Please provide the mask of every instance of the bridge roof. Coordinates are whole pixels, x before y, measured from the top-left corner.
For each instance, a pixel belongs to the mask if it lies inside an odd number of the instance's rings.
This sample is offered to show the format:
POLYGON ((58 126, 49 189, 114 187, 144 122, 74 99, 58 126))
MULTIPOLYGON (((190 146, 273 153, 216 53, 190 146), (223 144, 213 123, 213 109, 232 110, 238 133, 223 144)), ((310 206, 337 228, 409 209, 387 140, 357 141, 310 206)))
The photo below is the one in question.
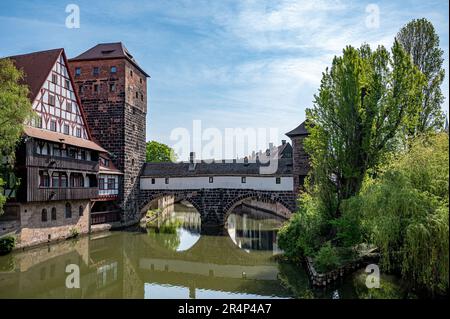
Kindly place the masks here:
POLYGON ((194 165, 188 162, 181 162, 175 163, 171 162, 157 163, 145 163, 141 177, 183 177, 206 176, 288 176, 292 176, 292 159, 288 158, 278 159, 277 170, 271 174, 260 174, 260 168, 267 167, 269 166, 258 161, 245 163, 234 160, 229 162, 225 161, 216 161, 211 163, 198 161, 194 165))

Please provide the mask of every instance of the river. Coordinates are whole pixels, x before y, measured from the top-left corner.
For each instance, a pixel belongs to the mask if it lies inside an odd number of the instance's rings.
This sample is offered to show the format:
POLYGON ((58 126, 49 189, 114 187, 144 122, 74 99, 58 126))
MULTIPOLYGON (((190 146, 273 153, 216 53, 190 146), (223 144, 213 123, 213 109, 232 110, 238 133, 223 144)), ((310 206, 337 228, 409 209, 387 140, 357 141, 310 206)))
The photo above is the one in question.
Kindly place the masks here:
POLYGON ((281 252, 277 244, 276 232, 284 221, 266 213, 251 211, 239 207, 228 217, 226 229, 214 235, 202 235, 200 216, 194 209, 177 204, 171 218, 170 226, 159 230, 151 229, 143 230, 138 227, 115 231, 93 234, 0 256, 0 298, 211 298, 398 298, 405 297, 396 278, 382 275, 382 289, 368 289, 365 285, 366 273, 362 270, 348 277, 334 287, 323 290, 311 289, 305 270, 300 266, 280 261, 275 256, 281 252), (79 281, 74 277, 79 269, 79 281))

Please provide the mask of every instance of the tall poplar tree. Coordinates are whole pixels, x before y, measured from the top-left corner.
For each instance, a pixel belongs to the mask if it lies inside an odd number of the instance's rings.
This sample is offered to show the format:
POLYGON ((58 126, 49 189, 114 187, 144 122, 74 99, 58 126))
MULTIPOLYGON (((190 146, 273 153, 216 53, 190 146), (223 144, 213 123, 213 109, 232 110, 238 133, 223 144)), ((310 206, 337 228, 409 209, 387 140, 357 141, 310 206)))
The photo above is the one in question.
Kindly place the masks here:
POLYGON ((397 38, 402 47, 411 57, 413 62, 426 77, 426 85, 423 89, 423 98, 418 125, 412 133, 414 134, 421 133, 442 128, 444 124, 444 117, 441 106, 444 99, 441 89, 441 85, 444 79, 445 73, 443 66, 443 51, 439 46, 439 38, 432 23, 423 18, 413 20, 404 26, 398 33, 397 38))

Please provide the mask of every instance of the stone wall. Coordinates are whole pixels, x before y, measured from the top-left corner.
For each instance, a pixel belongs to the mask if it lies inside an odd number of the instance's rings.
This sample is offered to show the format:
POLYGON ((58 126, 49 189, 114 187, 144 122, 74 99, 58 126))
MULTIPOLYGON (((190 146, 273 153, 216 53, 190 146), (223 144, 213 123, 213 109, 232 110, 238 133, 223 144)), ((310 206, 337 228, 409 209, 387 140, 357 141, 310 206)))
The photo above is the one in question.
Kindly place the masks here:
MULTIPOLYGON (((290 211, 294 211, 295 207, 295 194, 291 191, 258 191, 246 189, 203 189, 199 190, 141 190, 139 200, 139 210, 145 210, 149 202, 161 197, 172 195, 179 200, 183 199, 191 203, 200 214, 202 222, 202 226, 223 226, 228 216, 234 208, 245 200, 250 200, 275 203, 280 203, 290 211)), ((284 217, 284 213, 279 216, 284 217)))
POLYGON ((70 237, 73 229, 77 230, 79 234, 84 234, 89 232, 90 205, 90 200, 79 200, 70 202, 72 210, 72 218, 65 218, 65 201, 30 203, 20 205, 20 225, 17 231, 17 248, 21 248, 35 245, 51 241, 64 239, 70 237), (42 210, 47 209, 47 221, 42 221, 42 210), (56 220, 52 220, 51 211, 54 206, 56 209, 56 220), (79 207, 82 206, 83 215, 79 216, 79 207))
POLYGON ((310 167, 309 164, 309 158, 304 148, 304 140, 308 136, 304 135, 302 136, 295 136, 291 138, 293 147, 293 175, 294 191, 298 194, 298 190, 303 186, 304 179, 308 173, 310 167))
POLYGON ((116 167, 124 173, 119 180, 119 200, 124 213, 121 222, 126 223, 137 220, 137 202, 139 190, 139 173, 145 161, 145 144, 147 101, 146 76, 139 71, 132 63, 125 59, 107 59, 91 61, 70 61, 70 69, 73 75, 76 67, 81 67, 81 75, 73 77, 77 87, 83 84, 83 89, 79 94, 92 135, 104 148, 111 152, 111 158, 116 167), (99 75, 93 75, 92 67, 99 67, 99 75), (110 70, 113 65, 118 69, 115 74, 111 74, 110 70), (111 83, 115 85, 115 91, 111 92, 110 87, 111 83), (98 85, 98 92, 94 92, 94 85, 98 85))

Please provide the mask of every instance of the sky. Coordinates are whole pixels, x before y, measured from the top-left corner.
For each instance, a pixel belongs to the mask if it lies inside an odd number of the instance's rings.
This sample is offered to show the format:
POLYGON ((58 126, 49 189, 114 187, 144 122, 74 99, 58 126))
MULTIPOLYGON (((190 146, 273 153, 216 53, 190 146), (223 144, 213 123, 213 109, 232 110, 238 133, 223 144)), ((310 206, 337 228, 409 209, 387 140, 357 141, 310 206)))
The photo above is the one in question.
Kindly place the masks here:
POLYGON ((98 43, 122 41, 142 68, 151 76, 148 82, 147 140, 155 140, 174 146, 179 145, 180 139, 174 139, 177 127, 192 134, 191 148, 195 139, 208 143, 207 136, 199 137, 194 134, 195 121, 200 120, 202 129, 213 128, 224 136, 226 128, 266 128, 266 138, 260 138, 255 146, 238 139, 235 143, 246 144, 247 148, 264 148, 268 142, 280 143, 281 139, 288 139, 284 134, 299 125, 305 118, 305 109, 311 106, 323 72, 346 45, 359 46, 365 42, 375 48, 379 44, 390 48, 398 30, 412 19, 424 17, 433 23, 440 38, 446 76, 442 89, 445 96, 444 111, 449 110, 449 63, 449 4, 448 0, 374 1, 341 1, 337 0, 299 1, 284 0, 272 1, 183 0, 139 1, 112 0, 104 1, 0 1, 0 57, 63 47, 70 59, 98 43), (68 15, 65 10, 68 4, 76 4, 80 10, 80 28, 67 28, 65 22, 68 15), (267 133, 269 128, 274 129, 274 134, 267 133))

